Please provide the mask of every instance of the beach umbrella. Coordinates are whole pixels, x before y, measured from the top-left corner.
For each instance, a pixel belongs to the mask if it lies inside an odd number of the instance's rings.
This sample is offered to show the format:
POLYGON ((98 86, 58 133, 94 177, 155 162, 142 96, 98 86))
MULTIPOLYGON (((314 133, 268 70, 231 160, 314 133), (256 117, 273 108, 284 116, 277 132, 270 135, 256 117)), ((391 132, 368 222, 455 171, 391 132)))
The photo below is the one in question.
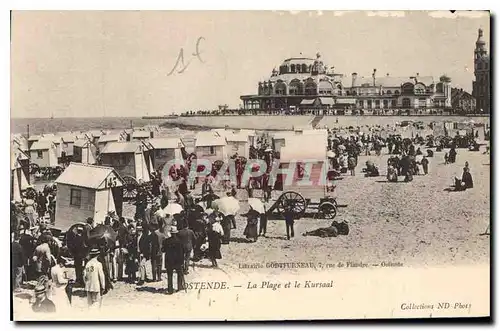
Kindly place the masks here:
POLYGON ((263 204, 262 201, 256 198, 249 198, 248 201, 249 206, 256 211, 261 214, 263 214, 265 213, 265 209, 263 204))
POLYGON ((167 215, 164 210, 160 208, 161 209, 159 209, 153 214, 156 216, 163 218, 165 218, 167 215))
POLYGON ((229 215, 235 215, 238 211, 240 209, 240 205, 238 200, 232 196, 227 196, 213 202, 212 204, 215 208, 216 205, 217 210, 226 216, 229 215))
POLYGON ((90 243, 91 242, 93 241, 98 242, 98 241, 105 242, 107 247, 109 248, 114 247, 115 243, 116 243, 117 233, 111 226, 102 224, 98 224, 97 226, 90 231, 88 239, 90 243))
POLYGON ((327 153, 327 157, 330 158, 335 158, 336 154, 332 151, 328 151, 327 153))
POLYGON ((183 208, 180 204, 176 203, 171 203, 167 205, 163 210, 167 215, 172 215, 180 213, 183 209, 183 208))

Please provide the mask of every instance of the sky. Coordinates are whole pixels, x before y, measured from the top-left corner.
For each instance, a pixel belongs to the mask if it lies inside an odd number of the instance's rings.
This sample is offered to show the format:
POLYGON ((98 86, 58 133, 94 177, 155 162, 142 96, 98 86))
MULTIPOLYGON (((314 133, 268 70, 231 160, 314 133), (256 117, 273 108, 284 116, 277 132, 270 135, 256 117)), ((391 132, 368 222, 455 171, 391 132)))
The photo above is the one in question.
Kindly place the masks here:
POLYGON ((374 68, 382 75, 401 76, 439 76, 446 73, 452 80, 452 85, 471 92, 474 71, 473 54, 479 28, 484 29, 484 38, 489 49, 490 29, 489 15, 483 12, 361 12, 317 11, 311 12, 263 11, 13 11, 11 25, 11 117, 48 117, 155 116, 182 112, 188 110, 215 109, 222 104, 228 104, 230 108, 238 108, 241 103, 239 96, 257 93, 257 83, 269 77, 273 68, 278 68, 285 58, 301 56, 312 57, 319 52, 326 65, 335 67, 335 72, 349 75, 355 71, 361 76, 370 76, 374 68), (178 56, 182 51, 185 67, 178 56))

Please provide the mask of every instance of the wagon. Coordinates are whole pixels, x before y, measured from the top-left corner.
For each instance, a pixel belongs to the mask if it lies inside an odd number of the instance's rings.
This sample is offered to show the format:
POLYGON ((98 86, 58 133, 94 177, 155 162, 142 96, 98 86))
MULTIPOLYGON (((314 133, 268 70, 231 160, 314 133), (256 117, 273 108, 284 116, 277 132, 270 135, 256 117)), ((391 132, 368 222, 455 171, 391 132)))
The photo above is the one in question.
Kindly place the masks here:
POLYGON ((152 149, 147 143, 140 141, 132 141, 130 142, 112 142, 107 144, 100 155, 100 164, 114 168, 124 181, 123 190, 123 199, 133 199, 137 196, 138 189, 141 185, 149 188, 151 178, 150 175, 153 170, 151 154, 152 149))
POLYGON ((279 165, 280 170, 288 169, 286 173, 278 174, 274 183, 274 190, 282 192, 267 211, 268 216, 282 216, 287 212, 292 212, 296 220, 307 214, 311 214, 316 218, 332 219, 336 217, 338 205, 333 193, 335 188, 328 178, 327 140, 323 134, 295 134, 285 137, 284 143, 279 148, 279 159, 275 159, 275 166, 279 165))

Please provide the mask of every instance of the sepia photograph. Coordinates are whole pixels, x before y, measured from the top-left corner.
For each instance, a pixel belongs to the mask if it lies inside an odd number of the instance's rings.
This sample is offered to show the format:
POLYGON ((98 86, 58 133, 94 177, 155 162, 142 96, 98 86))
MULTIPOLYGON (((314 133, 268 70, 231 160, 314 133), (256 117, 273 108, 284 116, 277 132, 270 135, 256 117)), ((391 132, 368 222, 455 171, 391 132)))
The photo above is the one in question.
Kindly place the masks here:
POLYGON ((409 318, 490 317, 491 217, 491 39, 490 11, 200 11, 84 11, 13 11, 10 20, 10 149, 11 319, 17 321, 233 321, 405 319, 409 318))

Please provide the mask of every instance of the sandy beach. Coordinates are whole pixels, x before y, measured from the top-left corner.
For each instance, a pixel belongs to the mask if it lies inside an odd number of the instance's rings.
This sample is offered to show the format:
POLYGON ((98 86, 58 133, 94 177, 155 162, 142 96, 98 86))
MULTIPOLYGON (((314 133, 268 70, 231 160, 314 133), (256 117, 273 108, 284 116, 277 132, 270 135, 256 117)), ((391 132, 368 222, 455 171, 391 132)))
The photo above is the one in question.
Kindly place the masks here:
MULTIPOLYGON (((336 220, 347 220, 350 228, 350 235, 331 238, 301 236, 307 231, 330 225, 329 221, 306 218, 296 221, 295 229, 296 235, 291 241, 286 240, 284 220, 269 220, 267 237, 260 237, 256 243, 246 243, 243 234, 246 220, 237 215, 237 229, 232 232, 233 241, 222 248, 223 259, 219 263, 219 269, 211 269, 207 260, 196 263, 186 281, 191 282, 252 277, 278 277, 285 272, 289 275, 310 275, 318 272, 322 265, 352 262, 366 264, 375 271, 373 264, 391 263, 405 269, 460 266, 485 265, 490 262, 490 236, 481 236, 490 222, 490 159, 483 146, 480 152, 458 151, 457 163, 444 165, 444 152, 437 152, 430 160, 430 172, 427 176, 421 175, 415 177, 413 182, 387 183, 385 176, 388 155, 384 149, 381 156, 360 156, 355 176, 346 176, 337 182, 338 204, 348 206, 339 210, 336 220), (474 181, 474 188, 463 192, 448 192, 453 176, 460 176, 465 161, 469 162, 474 181), (365 178, 361 170, 368 158, 380 166, 382 177, 365 178), (315 268, 271 268, 273 262, 311 263, 315 268), (241 263, 261 264, 263 268, 243 269, 241 263)), ((135 304, 149 298, 153 308, 167 307, 190 307, 199 301, 193 299, 197 291, 168 296, 162 294, 166 283, 148 283, 145 287, 121 283, 115 283, 115 289, 105 296, 103 308, 110 312, 120 303, 120 308, 133 310, 135 304), (130 302, 125 308, 123 302, 130 302)), ((14 310, 19 314, 27 313, 29 309, 28 302, 32 292, 26 289, 21 293, 14 295, 14 310)), ((87 308, 82 291, 74 293, 74 314, 84 314, 87 308)), ((130 216, 134 213, 133 206, 128 206, 124 212, 130 216)), ((237 196, 242 200, 246 199, 245 191, 240 191, 237 196)))

